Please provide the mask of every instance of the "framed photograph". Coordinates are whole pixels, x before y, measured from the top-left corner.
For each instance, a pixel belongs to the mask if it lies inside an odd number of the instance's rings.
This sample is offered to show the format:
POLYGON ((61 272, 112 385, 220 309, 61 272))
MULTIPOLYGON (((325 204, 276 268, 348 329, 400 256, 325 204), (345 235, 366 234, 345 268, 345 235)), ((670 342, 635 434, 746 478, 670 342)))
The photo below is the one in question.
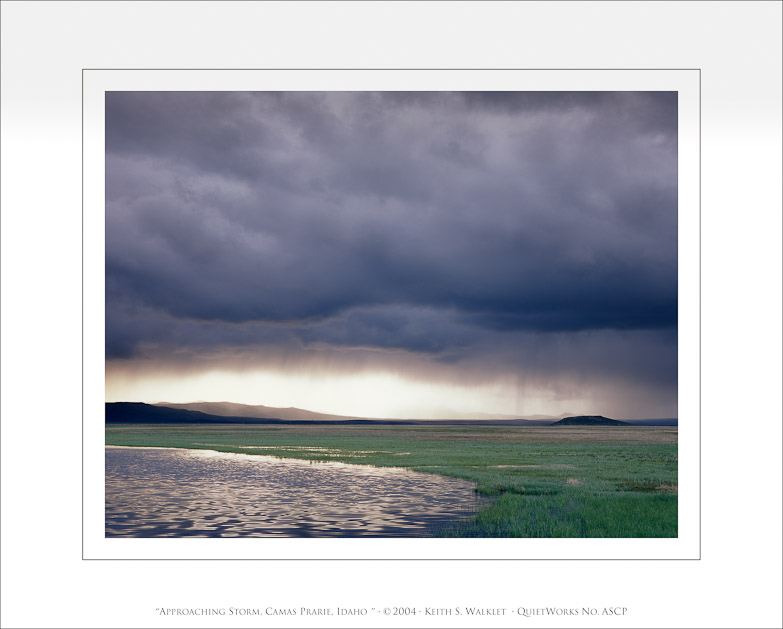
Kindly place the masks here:
POLYGON ((85 249, 85 493, 84 552, 85 558, 281 558, 336 559, 693 558, 699 556, 699 72, 675 69, 652 71, 420 70, 228 71, 84 71, 85 249))

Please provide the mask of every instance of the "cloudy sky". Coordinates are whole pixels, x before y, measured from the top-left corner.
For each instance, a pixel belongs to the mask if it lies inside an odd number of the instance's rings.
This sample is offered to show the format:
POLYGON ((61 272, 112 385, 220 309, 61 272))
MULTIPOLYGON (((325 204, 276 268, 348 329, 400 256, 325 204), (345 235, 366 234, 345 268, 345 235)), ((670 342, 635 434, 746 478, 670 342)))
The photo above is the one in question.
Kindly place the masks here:
POLYGON ((111 92, 106 94, 106 401, 225 401, 306 408, 323 412, 380 417, 445 417, 468 412, 523 414, 596 413, 618 418, 677 417, 677 95, 671 92, 256 92, 111 92))

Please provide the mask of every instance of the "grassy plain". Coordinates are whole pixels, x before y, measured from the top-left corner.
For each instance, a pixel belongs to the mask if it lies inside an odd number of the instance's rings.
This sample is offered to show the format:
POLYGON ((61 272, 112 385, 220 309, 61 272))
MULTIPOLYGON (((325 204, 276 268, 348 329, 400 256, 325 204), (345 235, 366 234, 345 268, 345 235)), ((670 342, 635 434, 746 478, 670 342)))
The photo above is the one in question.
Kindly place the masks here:
POLYGON ((213 426, 207 425, 111 425, 106 428, 106 445, 180 447, 310 460, 399 467, 475 481, 478 493, 491 498, 472 521, 463 521, 441 531, 442 536, 473 537, 677 537, 677 486, 678 452, 676 427, 588 427, 333 425, 306 424, 213 426))

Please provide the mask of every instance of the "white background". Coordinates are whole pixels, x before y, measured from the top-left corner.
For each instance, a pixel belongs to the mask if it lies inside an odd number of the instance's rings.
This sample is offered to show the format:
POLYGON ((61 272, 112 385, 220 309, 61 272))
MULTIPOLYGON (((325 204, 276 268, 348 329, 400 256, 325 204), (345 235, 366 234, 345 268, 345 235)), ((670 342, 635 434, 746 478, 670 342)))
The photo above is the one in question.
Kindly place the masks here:
MULTIPOLYGON (((623 618, 587 617, 484 618, 480 626, 781 627, 781 3, 371 3, 16 3, 2 4, 2 550, 2 627, 327 626, 327 622, 298 617, 181 619, 156 616, 155 607, 340 607, 372 606, 625 607, 630 611, 623 618), (698 561, 329 562, 291 561, 82 561, 81 550, 81 69, 87 67, 141 68, 280 67, 330 67, 701 68, 703 109, 702 272, 702 415, 703 495, 702 559, 698 561)), ((475 618, 418 618, 406 623, 393 618, 331 619, 333 626, 476 626, 475 618)))

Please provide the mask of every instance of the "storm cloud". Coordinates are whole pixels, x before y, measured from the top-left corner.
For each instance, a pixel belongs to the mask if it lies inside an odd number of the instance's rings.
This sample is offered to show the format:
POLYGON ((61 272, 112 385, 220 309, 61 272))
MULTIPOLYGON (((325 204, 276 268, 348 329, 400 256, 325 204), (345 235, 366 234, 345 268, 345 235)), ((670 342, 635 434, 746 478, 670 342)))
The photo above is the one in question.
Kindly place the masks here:
POLYGON ((298 363, 330 352, 351 366, 359 354, 379 369, 385 361, 403 361, 410 369, 476 376, 486 367, 523 378, 594 377, 651 384, 676 406, 677 252, 677 93, 668 92, 110 92, 106 94, 106 348, 108 361, 226 361, 242 356, 259 364, 298 363), (652 357, 639 366, 639 351, 652 357))

